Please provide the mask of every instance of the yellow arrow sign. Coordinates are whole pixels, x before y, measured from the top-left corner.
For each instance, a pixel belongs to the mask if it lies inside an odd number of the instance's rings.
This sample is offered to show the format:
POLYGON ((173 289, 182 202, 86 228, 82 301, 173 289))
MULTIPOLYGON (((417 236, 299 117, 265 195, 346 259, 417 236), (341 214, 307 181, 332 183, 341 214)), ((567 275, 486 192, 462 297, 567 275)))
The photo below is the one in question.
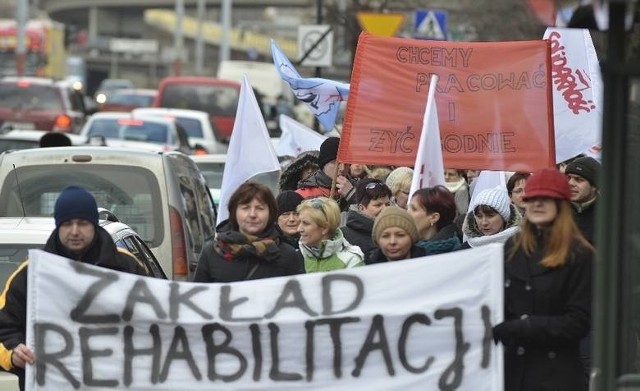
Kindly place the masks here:
POLYGON ((401 26, 404 20, 404 15, 396 13, 383 13, 359 12, 357 14, 357 18, 360 25, 364 30, 372 34, 391 37, 395 35, 401 26))

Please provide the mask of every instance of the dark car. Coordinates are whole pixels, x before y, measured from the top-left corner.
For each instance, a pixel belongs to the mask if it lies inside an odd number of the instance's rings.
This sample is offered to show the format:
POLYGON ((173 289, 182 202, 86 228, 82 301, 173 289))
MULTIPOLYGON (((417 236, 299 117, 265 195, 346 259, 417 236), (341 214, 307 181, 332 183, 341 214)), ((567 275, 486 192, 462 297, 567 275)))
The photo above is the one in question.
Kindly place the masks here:
POLYGON ((136 108, 145 107, 150 107, 157 94, 157 90, 151 89, 118 89, 109 95, 104 103, 98 105, 98 111, 112 111, 129 112, 136 108))
POLYGON ((74 89, 66 82, 43 78, 29 78, 5 77, 0 80, 0 129, 14 129, 54 131, 68 133, 78 133, 85 121, 86 111, 82 94, 74 89))

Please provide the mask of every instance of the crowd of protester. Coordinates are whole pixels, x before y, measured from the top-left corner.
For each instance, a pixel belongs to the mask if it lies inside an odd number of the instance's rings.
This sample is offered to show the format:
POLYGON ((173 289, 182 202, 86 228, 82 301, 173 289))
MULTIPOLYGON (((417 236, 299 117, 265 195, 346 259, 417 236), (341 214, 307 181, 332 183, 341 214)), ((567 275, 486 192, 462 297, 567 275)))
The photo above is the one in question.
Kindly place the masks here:
MULTIPOLYGON (((419 189, 410 195, 413 171, 410 167, 374 167, 340 164, 337 160, 340 138, 330 137, 325 140, 318 151, 303 153, 283 170, 277 198, 267 186, 247 181, 231 195, 228 206, 229 218, 218 226, 216 236, 205 244, 192 280, 196 282, 231 282, 336 270, 453 252, 494 243, 504 244, 504 321, 493 328, 494 341, 505 346, 505 384, 507 390, 587 390, 590 363, 591 282, 594 257, 593 236, 594 214, 599 192, 600 162, 590 157, 580 157, 557 169, 544 169, 531 173, 512 173, 506 180, 506 186, 476 190, 477 170, 445 169, 445 184, 419 189)), ((33 359, 30 350, 20 354, 7 350, 11 361, 6 366, 22 368, 33 359)))

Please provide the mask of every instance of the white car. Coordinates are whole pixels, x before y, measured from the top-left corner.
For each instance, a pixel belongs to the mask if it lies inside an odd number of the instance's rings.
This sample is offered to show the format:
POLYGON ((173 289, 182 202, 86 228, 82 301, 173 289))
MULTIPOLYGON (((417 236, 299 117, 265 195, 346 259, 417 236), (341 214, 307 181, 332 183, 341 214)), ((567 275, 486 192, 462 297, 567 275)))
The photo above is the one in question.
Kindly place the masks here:
MULTIPOLYGON (((14 150, 34 148, 39 148, 41 137, 50 131, 36 130, 26 130, 16 129, 14 130, 10 130, 0 134, 0 153, 9 150, 14 150)), ((85 143, 86 139, 83 137, 75 134, 65 133, 65 134, 71 141, 73 145, 80 145, 85 143)))
MULTIPOLYGON (((224 172, 225 163, 227 158, 227 154, 211 154, 207 155, 193 155, 189 156, 197 165, 205 180, 212 198, 217 207, 220 201, 222 180, 224 172)), ((271 188, 275 195, 277 195, 278 181, 280 173, 265 173, 254 176, 251 180, 265 185, 271 188)))
MULTIPOLYGON (((2 217, 0 221, 0 289, 4 288, 8 277, 12 274, 20 263, 27 259, 28 249, 42 249, 55 227, 54 218, 40 218, 28 217, 24 218, 2 217)), ((139 235, 125 224, 110 220, 100 220, 99 225, 109 232, 115 244, 119 247, 125 248, 146 265, 154 277, 167 279, 160 265, 139 235)), ((0 390, 13 391, 18 391, 18 379, 14 374, 0 372, 0 390)), ((112 218, 110 214, 101 214, 101 218, 112 218)))
POLYGON ((142 115, 135 116, 127 112, 101 112, 93 115, 81 129, 80 136, 88 140, 89 144, 143 149, 155 152, 175 150, 188 154, 193 152, 184 129, 174 121, 169 119, 142 115))
POLYGON ((142 115, 149 116, 159 116, 173 119, 184 128, 188 136, 191 146, 197 150, 204 148, 204 154, 218 154, 227 152, 227 145, 216 140, 214 131, 208 113, 201 111, 184 109, 164 108, 137 108, 132 111, 134 116, 142 115))

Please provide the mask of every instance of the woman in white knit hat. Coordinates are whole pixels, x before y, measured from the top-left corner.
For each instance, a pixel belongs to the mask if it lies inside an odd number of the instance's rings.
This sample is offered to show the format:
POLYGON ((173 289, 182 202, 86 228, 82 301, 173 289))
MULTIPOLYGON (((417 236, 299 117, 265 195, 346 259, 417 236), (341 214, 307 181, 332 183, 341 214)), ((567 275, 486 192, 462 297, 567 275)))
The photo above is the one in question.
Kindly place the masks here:
POLYGON ((511 202, 508 194, 505 189, 497 188, 490 188, 484 190, 474 197, 469 211, 466 215, 463 225, 462 230, 467 240, 462 244, 462 249, 477 247, 491 243, 504 243, 510 237, 519 231, 519 227, 522 217, 520 213, 517 209, 511 202))

